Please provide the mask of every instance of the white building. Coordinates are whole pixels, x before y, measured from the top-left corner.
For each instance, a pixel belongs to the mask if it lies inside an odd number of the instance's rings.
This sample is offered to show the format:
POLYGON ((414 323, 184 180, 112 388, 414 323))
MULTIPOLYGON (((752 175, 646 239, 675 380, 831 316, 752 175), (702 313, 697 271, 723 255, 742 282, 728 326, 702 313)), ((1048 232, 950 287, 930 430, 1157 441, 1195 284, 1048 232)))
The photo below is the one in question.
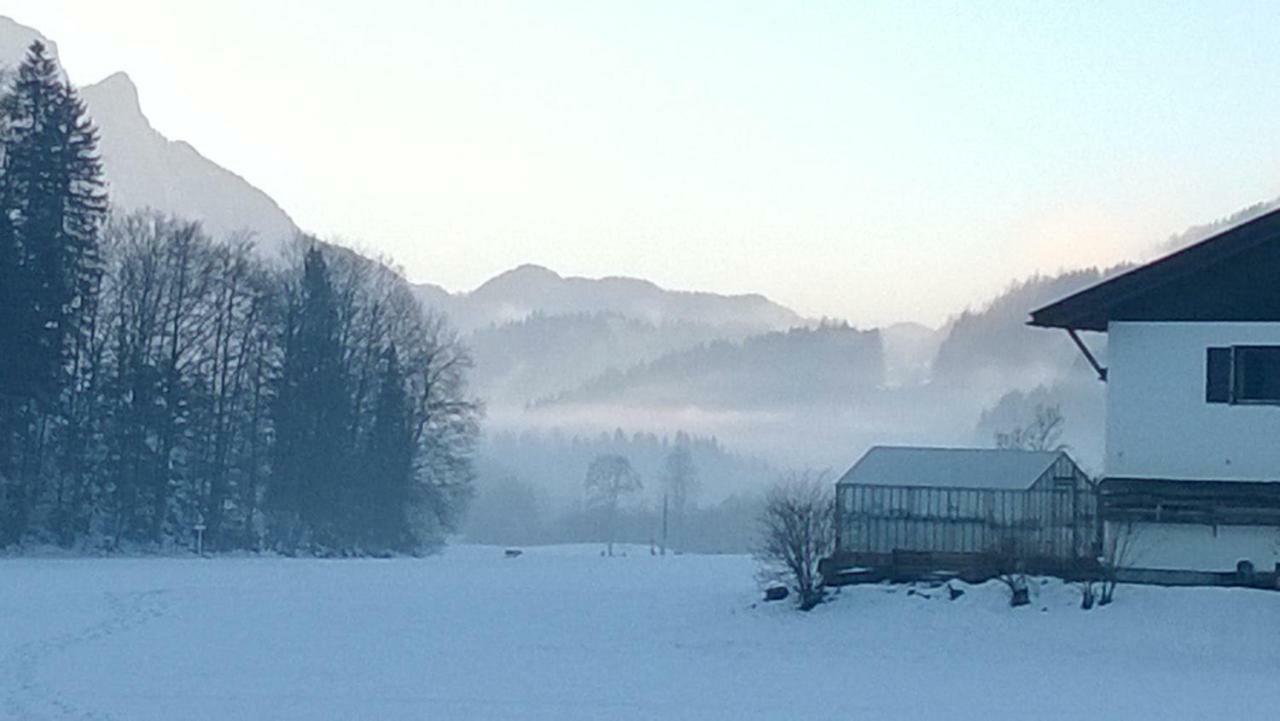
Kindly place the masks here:
POLYGON ((1133 546, 1126 561, 1132 567, 1154 571, 1273 572, 1280 563, 1280 214, 1279 210, 1233 228, 1169 256, 1110 279, 1032 313, 1031 325, 1067 330, 1107 384, 1106 454, 1100 491, 1108 544, 1125 535, 1133 546), (1104 369, 1094 359, 1079 331, 1106 332, 1108 367, 1104 369))

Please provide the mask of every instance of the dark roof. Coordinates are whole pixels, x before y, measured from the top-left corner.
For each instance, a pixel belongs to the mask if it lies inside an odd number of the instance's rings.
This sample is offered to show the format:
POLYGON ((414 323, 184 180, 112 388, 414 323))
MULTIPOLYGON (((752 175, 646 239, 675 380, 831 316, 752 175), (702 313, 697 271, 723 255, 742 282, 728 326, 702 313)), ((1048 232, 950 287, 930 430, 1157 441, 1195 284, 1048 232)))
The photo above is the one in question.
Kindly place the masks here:
POLYGON ((875 446, 839 479, 838 484, 889 486, 970 488, 1013 490, 1026 490, 1042 477, 1064 453, 1057 451, 1034 451, 991 449, 912 447, 901 446, 875 446))
POLYGON ((1280 321, 1280 235, 1280 210, 1274 210, 1157 260, 1104 281, 1031 313, 1030 326, 1105 331, 1110 320, 1160 321, 1280 321))

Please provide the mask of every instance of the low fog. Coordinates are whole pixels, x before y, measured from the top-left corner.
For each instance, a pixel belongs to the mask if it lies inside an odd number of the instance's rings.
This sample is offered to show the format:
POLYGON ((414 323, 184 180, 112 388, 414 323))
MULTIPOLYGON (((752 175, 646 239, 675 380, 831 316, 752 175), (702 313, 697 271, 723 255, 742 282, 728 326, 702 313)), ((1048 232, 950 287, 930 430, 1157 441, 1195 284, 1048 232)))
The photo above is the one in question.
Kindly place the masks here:
MULTIPOLYGON (((478 451, 476 494, 463 533, 469 540, 513 544, 587 540, 601 533, 584 485, 590 461, 605 454, 627 458, 642 484, 619 501, 626 517, 619 532, 630 542, 650 543, 659 537, 662 501, 672 482, 664 464, 677 449, 689 449, 697 486, 683 513, 698 514, 697 534, 672 532, 674 543, 699 551, 743 551, 752 544, 751 510, 768 484, 784 473, 803 470, 839 474, 873 444, 901 444, 994 447, 999 436, 1036 423, 1037 413, 1050 410, 1062 416, 1050 440, 1070 453, 1089 472, 1101 469, 1104 388, 1067 335, 1025 326, 1028 312, 1118 271, 1076 271, 1012 283, 1002 295, 959 311, 939 329, 911 323, 862 328, 843 320, 807 319, 758 296, 716 296, 666 291, 636 280, 564 278, 545 268, 526 266, 506 273, 470 293, 449 294, 431 286, 418 286, 419 298, 429 307, 456 320, 475 361, 472 390, 485 402, 486 416, 478 451)), ((1105 364, 1105 335, 1085 338, 1105 364)))

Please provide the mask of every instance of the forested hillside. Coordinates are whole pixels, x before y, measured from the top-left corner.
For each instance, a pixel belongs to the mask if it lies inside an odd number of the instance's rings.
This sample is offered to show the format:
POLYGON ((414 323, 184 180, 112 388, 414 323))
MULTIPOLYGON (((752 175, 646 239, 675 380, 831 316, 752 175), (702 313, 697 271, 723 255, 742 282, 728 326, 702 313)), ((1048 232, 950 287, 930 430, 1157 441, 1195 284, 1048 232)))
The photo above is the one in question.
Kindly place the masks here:
POLYGON ((813 328, 800 328, 752 336, 741 341, 715 341, 589 380, 573 391, 540 401, 537 407, 550 407, 561 404, 613 402, 641 406, 692 406, 717 409, 767 409, 850 404, 861 392, 882 386, 885 376, 883 351, 878 331, 861 331, 843 323, 825 323, 813 328))
POLYGON ((475 387, 491 404, 520 406, 536 400, 577 389, 585 382, 598 376, 648 363, 668 354, 681 352, 708 342, 741 339, 741 334, 729 328, 681 320, 672 320, 659 324, 607 311, 554 315, 539 311, 521 320, 489 325, 475 330, 465 338, 478 361, 475 373, 475 387))

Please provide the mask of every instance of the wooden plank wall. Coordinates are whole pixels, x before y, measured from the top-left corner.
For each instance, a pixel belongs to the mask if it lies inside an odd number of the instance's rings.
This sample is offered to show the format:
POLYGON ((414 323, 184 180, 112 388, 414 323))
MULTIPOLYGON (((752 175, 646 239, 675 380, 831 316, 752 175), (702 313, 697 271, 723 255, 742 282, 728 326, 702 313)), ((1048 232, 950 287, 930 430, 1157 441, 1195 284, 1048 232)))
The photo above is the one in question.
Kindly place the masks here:
POLYGON ((1198 481, 1178 481, 1150 479, 1108 478, 1100 484, 1100 496, 1104 514, 1108 521, 1139 521, 1169 523, 1193 523, 1209 525, 1280 525, 1280 482, 1198 481))

